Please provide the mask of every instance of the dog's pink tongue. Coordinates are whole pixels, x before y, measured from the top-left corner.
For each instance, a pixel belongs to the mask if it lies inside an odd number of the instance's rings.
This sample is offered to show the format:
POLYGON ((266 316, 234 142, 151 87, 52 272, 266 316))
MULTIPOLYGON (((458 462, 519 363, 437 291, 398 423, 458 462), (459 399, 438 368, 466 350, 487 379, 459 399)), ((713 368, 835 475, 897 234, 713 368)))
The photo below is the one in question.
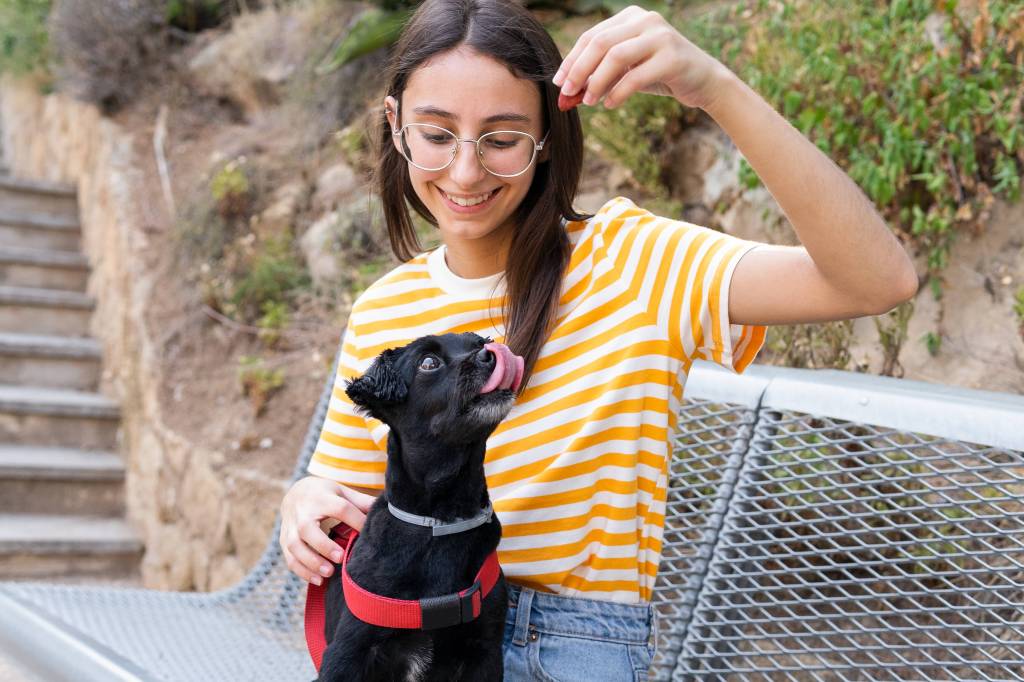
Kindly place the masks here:
POLYGON ((512 353, 510 349, 502 343, 491 343, 485 344, 484 348, 491 351, 497 360, 491 376, 481 389, 481 394, 490 392, 497 389, 510 389, 514 392, 518 391, 524 371, 524 362, 523 358, 512 353))

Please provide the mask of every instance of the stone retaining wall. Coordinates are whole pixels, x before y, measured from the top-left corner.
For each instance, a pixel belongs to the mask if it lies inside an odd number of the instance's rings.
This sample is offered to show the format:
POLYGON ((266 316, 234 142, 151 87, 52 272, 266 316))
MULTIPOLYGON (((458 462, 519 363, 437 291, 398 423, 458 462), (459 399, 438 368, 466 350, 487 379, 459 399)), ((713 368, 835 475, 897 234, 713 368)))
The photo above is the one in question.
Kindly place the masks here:
POLYGON ((82 249, 92 268, 86 292, 97 301, 90 332, 103 347, 103 372, 99 392, 121 403, 122 419, 117 441, 126 465, 126 517, 147 547, 140 573, 146 588, 213 591, 236 583, 260 556, 268 539, 286 483, 222 470, 223 456, 167 428, 158 398, 162 364, 143 317, 154 283, 140 255, 148 245, 135 200, 160 201, 160 197, 147 197, 140 179, 131 136, 92 107, 58 93, 43 96, 32 82, 0 77, 0 142, 5 164, 14 177, 67 183, 77 187, 82 233, 82 249))

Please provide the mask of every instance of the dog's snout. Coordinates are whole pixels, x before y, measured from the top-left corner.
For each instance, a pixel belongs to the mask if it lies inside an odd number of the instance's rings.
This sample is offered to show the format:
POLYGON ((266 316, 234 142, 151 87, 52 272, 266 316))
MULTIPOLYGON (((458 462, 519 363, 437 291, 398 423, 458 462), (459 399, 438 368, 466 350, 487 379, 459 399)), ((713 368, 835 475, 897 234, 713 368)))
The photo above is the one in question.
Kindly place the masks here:
POLYGON ((483 347, 476 355, 476 361, 482 366, 486 368, 493 368, 496 363, 496 359, 492 351, 483 347))

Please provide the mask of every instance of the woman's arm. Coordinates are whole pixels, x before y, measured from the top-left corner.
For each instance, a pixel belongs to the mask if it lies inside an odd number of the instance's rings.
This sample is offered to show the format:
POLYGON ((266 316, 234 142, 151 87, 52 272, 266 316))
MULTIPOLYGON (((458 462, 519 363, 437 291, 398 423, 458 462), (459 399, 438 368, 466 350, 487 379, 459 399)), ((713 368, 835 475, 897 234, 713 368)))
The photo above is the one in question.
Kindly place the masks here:
POLYGON ((765 245, 745 254, 734 271, 729 296, 730 322, 749 324, 779 324, 843 319, 885 312, 913 296, 919 284, 911 260, 861 190, 843 171, 725 66, 690 42, 656 13, 631 6, 585 32, 567 56, 553 82, 568 96, 586 86, 585 104, 593 104, 603 97, 606 107, 615 107, 636 91, 672 96, 686 106, 703 108, 725 130, 790 219, 803 246, 797 247, 765 245))
POLYGON ((802 247, 769 246, 748 253, 735 268, 730 291, 730 320, 734 323, 775 324, 831 320, 884 313, 915 295, 919 283, 910 258, 861 189, 828 157, 732 72, 726 71, 715 81, 714 95, 705 110, 723 128, 774 197, 795 229, 802 247))

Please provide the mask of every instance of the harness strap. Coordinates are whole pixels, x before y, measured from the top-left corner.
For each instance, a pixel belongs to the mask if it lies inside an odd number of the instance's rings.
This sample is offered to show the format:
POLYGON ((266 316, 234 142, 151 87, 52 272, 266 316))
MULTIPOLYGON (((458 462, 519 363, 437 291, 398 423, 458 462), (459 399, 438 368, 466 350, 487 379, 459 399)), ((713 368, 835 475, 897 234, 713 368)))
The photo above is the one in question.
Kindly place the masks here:
MULTIPOLYGON (((488 555, 470 587, 455 593, 416 600, 402 600, 377 595, 362 588, 348 575, 347 562, 358 532, 344 524, 338 524, 332 531, 332 537, 336 531, 341 542, 347 539, 342 566, 342 583, 347 607, 359 619, 370 624, 386 627, 427 630, 470 622, 480 615, 482 602, 496 584, 501 572, 496 550, 488 555), (338 531, 343 525, 345 530, 338 531)), ((305 630, 307 645, 316 669, 320 670, 323 652, 327 647, 324 633, 325 619, 324 597, 326 586, 309 583, 307 587, 305 630)))

